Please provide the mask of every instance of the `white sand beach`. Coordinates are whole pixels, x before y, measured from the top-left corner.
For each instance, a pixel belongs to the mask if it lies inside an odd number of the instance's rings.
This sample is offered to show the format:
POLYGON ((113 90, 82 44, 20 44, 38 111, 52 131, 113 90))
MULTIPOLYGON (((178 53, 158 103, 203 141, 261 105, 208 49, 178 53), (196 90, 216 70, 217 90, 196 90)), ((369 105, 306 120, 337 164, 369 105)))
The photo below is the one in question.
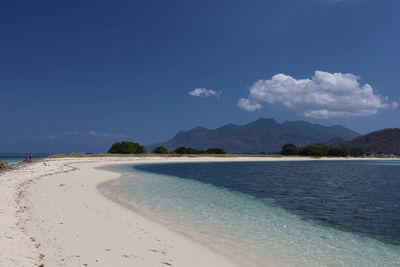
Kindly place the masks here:
POLYGON ((241 158, 143 158, 96 158, 72 158, 46 159, 25 164, 17 169, 0 173, 0 266, 37 266, 41 264, 45 266, 243 266, 243 263, 212 249, 204 244, 200 243, 117 203, 104 196, 98 189, 98 184, 118 178, 119 174, 97 168, 105 165, 114 164, 158 162, 241 161, 310 160, 306 158, 245 157, 241 158))

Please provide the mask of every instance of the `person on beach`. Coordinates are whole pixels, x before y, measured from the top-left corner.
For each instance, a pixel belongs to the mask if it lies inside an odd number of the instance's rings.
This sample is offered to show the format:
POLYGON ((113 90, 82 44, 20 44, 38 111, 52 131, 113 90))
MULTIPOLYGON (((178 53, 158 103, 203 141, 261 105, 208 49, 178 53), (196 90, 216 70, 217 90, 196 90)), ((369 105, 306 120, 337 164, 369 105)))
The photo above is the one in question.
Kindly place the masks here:
POLYGON ((28 160, 29 157, 28 152, 25 157, 25 160, 28 160))
POLYGON ((29 153, 29 160, 32 160, 32 155, 33 154, 29 153))

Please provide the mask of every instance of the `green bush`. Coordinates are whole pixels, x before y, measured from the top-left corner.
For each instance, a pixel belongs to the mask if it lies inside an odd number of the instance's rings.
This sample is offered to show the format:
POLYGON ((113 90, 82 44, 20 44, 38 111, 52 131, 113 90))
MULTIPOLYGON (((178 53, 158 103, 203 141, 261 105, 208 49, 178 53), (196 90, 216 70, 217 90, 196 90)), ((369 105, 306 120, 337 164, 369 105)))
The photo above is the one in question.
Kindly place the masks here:
POLYGON ((348 153, 346 149, 342 147, 329 147, 328 151, 328 155, 330 156, 345 157, 349 154, 348 153))
POLYGON ((328 148, 325 144, 321 143, 315 143, 307 146, 309 148, 308 153, 309 156, 320 157, 328 155, 328 148))
POLYGON ((363 155, 364 153, 364 151, 360 148, 354 148, 352 149, 351 149, 349 153, 351 157, 352 156, 355 157, 359 157, 363 155))
POLYGON ((208 154, 226 154, 226 153, 223 149, 219 148, 210 148, 205 151, 208 154))
POLYGON ((198 150, 193 148, 181 146, 182 147, 179 147, 174 150, 173 149, 173 153, 178 154, 205 154, 205 151, 201 150, 198 150))
POLYGON ((140 154, 145 152, 145 148, 138 143, 136 143, 129 141, 120 141, 122 142, 118 142, 114 143, 108 151, 108 153, 119 154, 140 154))
POLYGON ((155 148, 152 152, 152 153, 159 154, 168 154, 168 150, 166 148, 162 146, 159 146, 155 148))
POLYGON ((297 155, 298 153, 298 149, 296 145, 292 144, 285 144, 284 146, 283 144, 282 150, 280 154, 285 155, 297 155))
POLYGON ((293 155, 310 156, 317 157, 328 156, 345 157, 349 155, 354 156, 359 156, 363 155, 363 151, 359 149, 354 149, 348 152, 346 148, 342 147, 337 147, 329 146, 323 143, 314 143, 304 146, 297 147, 293 144, 287 144, 282 147, 281 155, 293 155))

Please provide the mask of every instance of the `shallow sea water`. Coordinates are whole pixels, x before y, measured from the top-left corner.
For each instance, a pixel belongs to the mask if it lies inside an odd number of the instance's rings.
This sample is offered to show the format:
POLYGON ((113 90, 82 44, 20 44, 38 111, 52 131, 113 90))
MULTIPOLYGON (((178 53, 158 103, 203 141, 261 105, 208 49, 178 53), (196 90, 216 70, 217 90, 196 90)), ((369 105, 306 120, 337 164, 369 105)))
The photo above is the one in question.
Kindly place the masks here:
POLYGON ((396 223, 400 214, 398 203, 400 179, 397 173, 400 169, 400 162, 312 162, 179 163, 175 164, 119 165, 108 167, 109 170, 120 172, 129 178, 109 189, 113 192, 134 203, 151 216, 174 229, 185 233, 225 253, 233 255, 259 266, 400 266, 400 248, 399 244, 400 226, 396 223))
MULTIPOLYGON (((23 161, 25 158, 26 153, 0 153, 0 160, 1 160, 6 163, 14 163, 23 161)), ((32 153, 32 159, 44 158, 50 156, 50 153, 32 153)))

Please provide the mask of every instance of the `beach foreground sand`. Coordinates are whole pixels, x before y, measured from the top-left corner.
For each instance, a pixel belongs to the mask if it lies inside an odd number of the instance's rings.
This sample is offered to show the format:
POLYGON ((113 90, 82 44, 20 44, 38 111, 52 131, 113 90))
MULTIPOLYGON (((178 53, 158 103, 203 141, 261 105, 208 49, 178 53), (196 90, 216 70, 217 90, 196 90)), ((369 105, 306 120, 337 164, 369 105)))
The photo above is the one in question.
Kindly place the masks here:
POLYGON ((118 178, 119 174, 100 169, 97 167, 113 164, 144 163, 153 162, 244 161, 299 160, 311 160, 306 158, 205 158, 114 158, 71 158, 47 159, 26 164, 16 169, 0 174, 0 266, 37 266, 41 264, 45 266, 189 266, 243 266, 243 262, 213 250, 204 244, 200 243, 138 213, 128 209, 105 197, 98 189, 99 184, 118 178))

